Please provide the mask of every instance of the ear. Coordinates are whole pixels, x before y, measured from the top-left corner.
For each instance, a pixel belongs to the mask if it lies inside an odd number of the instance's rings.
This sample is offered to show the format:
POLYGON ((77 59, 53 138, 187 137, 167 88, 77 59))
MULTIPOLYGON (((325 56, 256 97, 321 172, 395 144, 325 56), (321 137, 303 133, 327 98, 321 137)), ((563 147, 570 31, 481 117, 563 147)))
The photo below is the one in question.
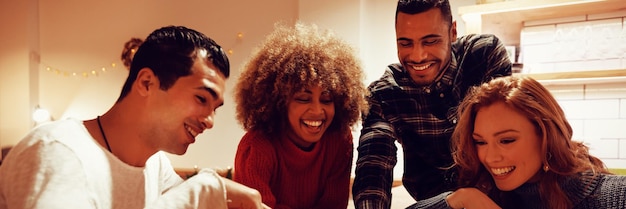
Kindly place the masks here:
POLYGON ((141 96, 146 96, 150 94, 160 86, 158 78, 154 75, 153 71, 149 68, 144 68, 139 71, 133 87, 141 96))
POLYGON ((450 38, 451 42, 454 42, 457 38, 457 34, 456 21, 453 21, 450 27, 450 38))

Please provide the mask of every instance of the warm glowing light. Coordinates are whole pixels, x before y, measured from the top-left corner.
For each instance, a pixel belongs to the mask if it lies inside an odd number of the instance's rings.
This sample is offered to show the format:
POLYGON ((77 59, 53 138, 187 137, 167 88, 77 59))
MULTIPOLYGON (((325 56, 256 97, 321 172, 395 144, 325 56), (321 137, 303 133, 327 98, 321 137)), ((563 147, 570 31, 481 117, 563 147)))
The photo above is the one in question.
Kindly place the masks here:
POLYGON ((40 123, 42 122, 49 121, 51 118, 49 111, 45 109, 38 107, 37 107, 33 113, 32 118, 36 123, 40 123))

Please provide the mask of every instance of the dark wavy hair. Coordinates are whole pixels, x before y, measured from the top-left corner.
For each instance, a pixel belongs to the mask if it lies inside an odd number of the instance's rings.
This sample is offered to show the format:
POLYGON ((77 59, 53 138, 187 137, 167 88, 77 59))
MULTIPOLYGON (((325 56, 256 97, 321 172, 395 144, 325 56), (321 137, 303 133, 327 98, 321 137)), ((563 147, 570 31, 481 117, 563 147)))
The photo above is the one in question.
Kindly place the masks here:
POLYGON ((477 187, 487 194, 504 208, 514 207, 517 200, 513 199, 510 193, 498 190, 489 173, 480 162, 472 137, 476 115, 479 109, 497 102, 503 102, 524 115, 534 124, 541 142, 541 149, 543 164, 548 170, 539 170, 542 174, 538 184, 542 203, 548 208, 572 208, 572 203, 559 185, 559 181, 569 177, 577 177, 579 173, 591 170, 593 174, 602 173, 608 173, 608 169, 601 160, 589 154, 587 146, 580 142, 572 140, 573 131, 563 111, 551 93, 541 84, 530 77, 508 76, 494 79, 490 81, 472 89, 459 106, 458 113, 458 123, 453 134, 453 155, 455 163, 459 170, 459 181, 461 187, 477 187))
POLYGON ((264 41, 246 64, 235 88, 236 115, 238 120, 245 130, 258 130, 270 136, 277 136, 283 128, 287 127, 287 102, 297 91, 310 86, 319 85, 331 93, 335 106, 335 116, 328 130, 347 130, 359 120, 361 112, 366 112, 368 106, 365 99, 366 91, 363 81, 364 76, 360 62, 355 55, 355 51, 351 46, 328 31, 320 31, 316 25, 309 25, 298 22, 292 28, 280 23, 275 25, 275 29, 264 41))
POLYGON ((150 68, 159 80, 161 89, 166 90, 170 88, 179 77, 187 76, 192 74, 191 68, 196 58, 196 54, 199 49, 204 49, 208 51, 206 59, 211 61, 227 79, 230 74, 230 66, 228 58, 221 47, 215 41, 198 31, 181 26, 166 26, 152 32, 144 41, 140 46, 134 56, 130 68, 129 75, 123 87, 118 102, 122 100, 128 93, 137 77, 139 71, 144 68, 150 68))

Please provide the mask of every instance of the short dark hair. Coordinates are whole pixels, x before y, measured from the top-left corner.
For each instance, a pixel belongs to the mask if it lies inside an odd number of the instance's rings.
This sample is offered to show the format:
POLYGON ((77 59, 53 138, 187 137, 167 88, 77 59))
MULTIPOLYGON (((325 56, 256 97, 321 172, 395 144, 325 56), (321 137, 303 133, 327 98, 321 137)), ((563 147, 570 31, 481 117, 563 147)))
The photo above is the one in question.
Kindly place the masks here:
POLYGON ((132 84, 137 78, 138 72, 142 69, 147 67, 151 69, 159 80, 161 89, 166 90, 170 88, 179 77, 187 76, 192 74, 191 68, 195 60, 198 49, 204 49, 208 51, 207 57, 220 71, 228 79, 230 72, 230 66, 228 58, 221 47, 215 41, 198 31, 181 26, 166 26, 152 32, 145 40, 138 49, 131 63, 129 75, 124 85, 120 96, 118 102, 122 100, 130 91, 132 84))
POLYGON ((441 12, 444 19, 448 22, 451 27, 452 23, 452 14, 449 1, 447 0, 398 0, 395 17, 397 22, 398 13, 415 14, 427 11, 433 8, 439 8, 441 12))

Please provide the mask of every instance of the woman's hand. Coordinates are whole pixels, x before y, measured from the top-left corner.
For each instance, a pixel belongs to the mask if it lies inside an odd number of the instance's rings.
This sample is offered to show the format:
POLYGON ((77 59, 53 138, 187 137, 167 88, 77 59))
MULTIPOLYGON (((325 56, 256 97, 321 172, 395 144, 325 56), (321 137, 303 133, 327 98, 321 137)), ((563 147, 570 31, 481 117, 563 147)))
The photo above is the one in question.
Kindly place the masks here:
POLYGON ((501 209, 498 205, 485 194, 479 190, 475 188, 460 188, 452 193, 445 198, 449 206, 454 209, 501 209))

